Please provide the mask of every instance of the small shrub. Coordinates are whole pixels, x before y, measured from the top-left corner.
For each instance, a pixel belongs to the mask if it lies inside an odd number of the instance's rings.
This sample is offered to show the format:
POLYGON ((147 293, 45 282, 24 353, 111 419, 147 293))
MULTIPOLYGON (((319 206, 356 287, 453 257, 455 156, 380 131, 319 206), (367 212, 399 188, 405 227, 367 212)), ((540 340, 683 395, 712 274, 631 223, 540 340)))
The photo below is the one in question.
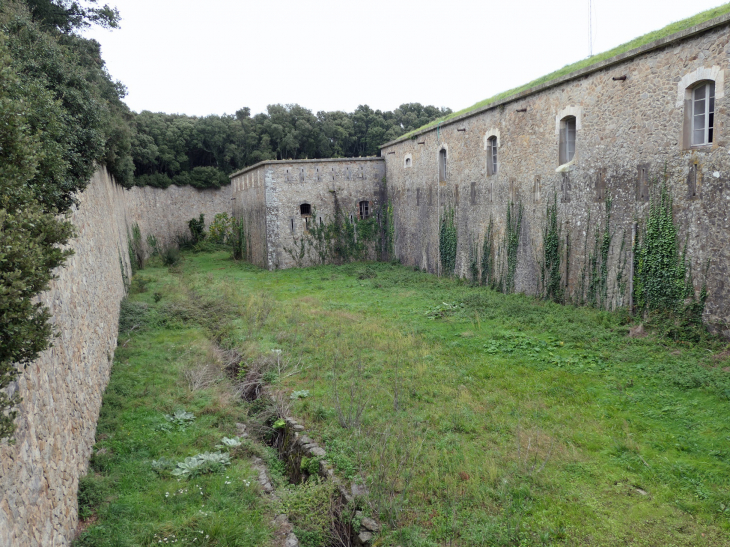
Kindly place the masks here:
POLYGON ((191 478, 201 475, 221 471, 225 466, 230 465, 230 454, 217 452, 213 453, 205 452, 187 458, 182 462, 178 462, 176 468, 171 471, 172 475, 177 476, 191 478))
POLYGON ((180 248, 176 245, 166 245, 161 248, 160 252, 160 256, 162 260, 164 266, 170 267, 176 265, 180 262, 181 258, 180 248))
POLYGON ((146 278, 138 276, 135 276, 132 280, 130 287, 130 294, 137 294, 147 292, 150 280, 146 278))
POLYGON ((201 242, 206 238, 205 225, 204 214, 201 213, 198 219, 193 218, 189 220, 188 224, 191 236, 191 241, 192 245, 196 245, 201 242))
POLYGON ((167 414, 165 415, 165 419, 177 426, 178 428, 183 429, 188 425, 192 423, 195 419, 194 414, 181 409, 175 411, 173 415, 167 414))
POLYGON ((209 240, 213 242, 213 243, 222 244, 226 243, 229 239, 231 235, 233 219, 229 217, 227 213, 220 213, 215 215, 214 219, 209 228, 208 234, 209 240))
POLYGON ((119 335, 128 333, 143 328, 147 325, 149 316, 149 306, 144 303, 131 301, 125 297, 120 304, 119 327, 119 335))
POLYGON ((108 491, 102 480, 92 475, 87 475, 79 479, 78 496, 79 518, 82 520, 86 520, 92 516, 94 512, 104 500, 108 491))

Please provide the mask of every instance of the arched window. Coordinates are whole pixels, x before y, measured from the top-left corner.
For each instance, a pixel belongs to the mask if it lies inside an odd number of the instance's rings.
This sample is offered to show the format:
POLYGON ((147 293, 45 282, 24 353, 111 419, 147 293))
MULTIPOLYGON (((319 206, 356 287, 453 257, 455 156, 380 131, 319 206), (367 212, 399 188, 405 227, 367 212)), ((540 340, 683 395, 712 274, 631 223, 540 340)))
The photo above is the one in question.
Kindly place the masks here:
POLYGON ((305 203, 304 203, 300 205, 300 210, 301 216, 306 217, 311 216, 311 204, 305 203))
POLYGON ((412 161, 410 157, 407 157, 405 160, 405 167, 411 167, 411 163, 412 161))
POLYGON ((711 81, 705 81, 692 90, 692 146, 711 145, 713 141, 715 88, 715 83, 711 81))
POLYGON ((447 150, 442 148, 439 152, 439 182, 445 182, 447 178, 447 150))
POLYGON ((497 174, 498 170, 497 152, 498 144, 496 136, 491 136, 487 141, 487 175, 493 175, 497 174))
POLYGON ((575 116, 567 116, 560 121, 559 146, 559 159, 560 165, 566 164, 573 160, 575 155, 576 133, 576 120, 575 116))
POLYGON ((360 201, 359 204, 359 218, 362 220, 369 218, 370 210, 369 201, 360 201))

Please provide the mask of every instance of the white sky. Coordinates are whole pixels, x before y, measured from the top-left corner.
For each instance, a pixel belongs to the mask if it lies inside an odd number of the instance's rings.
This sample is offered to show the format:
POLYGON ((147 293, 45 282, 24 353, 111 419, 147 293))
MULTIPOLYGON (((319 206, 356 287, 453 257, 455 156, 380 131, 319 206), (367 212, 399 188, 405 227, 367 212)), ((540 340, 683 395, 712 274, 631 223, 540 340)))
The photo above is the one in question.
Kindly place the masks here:
MULTIPOLYGON (((264 111, 269 103, 297 103, 312 110, 353 110, 361 104, 388 111, 407 101, 444 106, 457 110, 588 56, 588 0, 386 0, 353 1, 349 0, 206 0, 103 0, 119 7, 123 28, 112 31, 92 29, 85 34, 98 40, 112 77, 128 86, 127 103, 133 111, 149 110, 196 115, 231 113, 246 105, 255 113, 264 111)), ((667 24, 724 3, 720 0, 593 0, 593 53, 604 51, 667 24)))

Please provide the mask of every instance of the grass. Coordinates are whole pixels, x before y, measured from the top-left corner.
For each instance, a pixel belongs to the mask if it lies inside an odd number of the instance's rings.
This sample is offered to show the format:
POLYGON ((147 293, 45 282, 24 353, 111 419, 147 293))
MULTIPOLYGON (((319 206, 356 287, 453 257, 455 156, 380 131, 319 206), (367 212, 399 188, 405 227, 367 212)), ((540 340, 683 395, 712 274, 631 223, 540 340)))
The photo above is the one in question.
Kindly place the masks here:
MULTIPOLYGON (((287 393, 307 391, 307 396, 292 399, 292 412, 324 447, 341 477, 362 477, 369 490, 363 501, 365 512, 378 517, 386 527, 378 540, 381 546, 475 545, 730 546, 730 366, 722 343, 675 344, 653 338, 631 338, 619 315, 586 308, 565 307, 518 294, 508 296, 391 264, 353 264, 269 272, 231 261, 225 252, 186 254, 181 274, 145 270, 150 290, 137 296, 153 310, 163 310, 180 283, 195 293, 242 306, 226 331, 227 344, 255 348, 264 355, 281 349, 281 359, 303 363, 303 371, 285 378, 271 377, 272 387, 287 393), (257 306, 271 310, 251 329, 257 306), (156 305, 150 296, 153 291, 166 294, 156 305), (340 420, 363 411, 359 420, 340 420)), ((137 334, 118 352, 99 427, 99 443, 91 465, 102 484, 116 492, 98 513, 100 522, 117 536, 133 532, 141 545, 159 531, 183 530, 198 508, 193 504, 179 514, 170 512, 163 491, 173 491, 178 483, 160 481, 149 468, 149 461, 170 453, 176 458, 209 449, 222 434, 230 435, 235 403, 221 404, 215 392, 186 392, 178 378, 182 349, 206 337, 176 320, 137 334), (200 416, 187 431, 161 434, 153 430, 178 405, 200 416)), ((239 488, 236 495, 215 502, 221 521, 232 512, 262 516, 248 488, 239 488)), ((205 488, 223 496, 222 476, 207 475, 205 488)), ((241 478, 248 476, 245 460, 237 460, 241 478)))
POLYGON ((589 67, 616 56, 700 24, 730 12, 730 3, 701 12, 691 17, 670 24, 660 29, 646 34, 614 48, 571 64, 549 74, 543 76, 523 85, 500 93, 473 105, 433 121, 398 138, 400 140, 411 137, 419 133, 455 118, 518 94, 532 88, 566 76, 572 73, 589 67))
POLYGON ((138 292, 124 305, 122 327, 109 384, 104 395, 89 472, 80 482, 79 501, 82 532, 73 545, 78 547, 175 545, 259 547, 272 544, 271 511, 260 495, 255 473, 244 455, 233 450, 230 466, 188 479, 171 474, 177 462, 200 453, 220 451, 214 447, 224 436, 233 437, 244 410, 221 375, 214 375, 203 388, 192 390, 184 372, 206 366, 220 373, 220 363, 206 329, 190 321, 176 321, 163 313, 170 301, 181 299, 179 281, 162 268, 153 268, 137 274, 133 286, 138 292), (180 409, 193 414, 194 419, 171 421, 165 417, 180 409))

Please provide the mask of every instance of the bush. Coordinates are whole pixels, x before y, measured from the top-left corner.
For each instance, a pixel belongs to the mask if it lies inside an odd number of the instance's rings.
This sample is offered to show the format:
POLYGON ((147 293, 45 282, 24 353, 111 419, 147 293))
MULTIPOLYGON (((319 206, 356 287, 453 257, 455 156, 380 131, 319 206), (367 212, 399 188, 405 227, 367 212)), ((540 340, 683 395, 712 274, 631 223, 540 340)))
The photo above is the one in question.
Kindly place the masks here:
POLYGON ((108 493, 108 489, 99 477, 97 478, 92 475, 87 475, 79 479, 78 497, 79 519, 84 520, 90 518, 94 512, 104 500, 108 493))
POLYGON ((189 220, 188 224, 191 236, 190 244, 196 245, 204 240, 206 236, 204 214, 201 213, 198 219, 193 218, 189 220))

